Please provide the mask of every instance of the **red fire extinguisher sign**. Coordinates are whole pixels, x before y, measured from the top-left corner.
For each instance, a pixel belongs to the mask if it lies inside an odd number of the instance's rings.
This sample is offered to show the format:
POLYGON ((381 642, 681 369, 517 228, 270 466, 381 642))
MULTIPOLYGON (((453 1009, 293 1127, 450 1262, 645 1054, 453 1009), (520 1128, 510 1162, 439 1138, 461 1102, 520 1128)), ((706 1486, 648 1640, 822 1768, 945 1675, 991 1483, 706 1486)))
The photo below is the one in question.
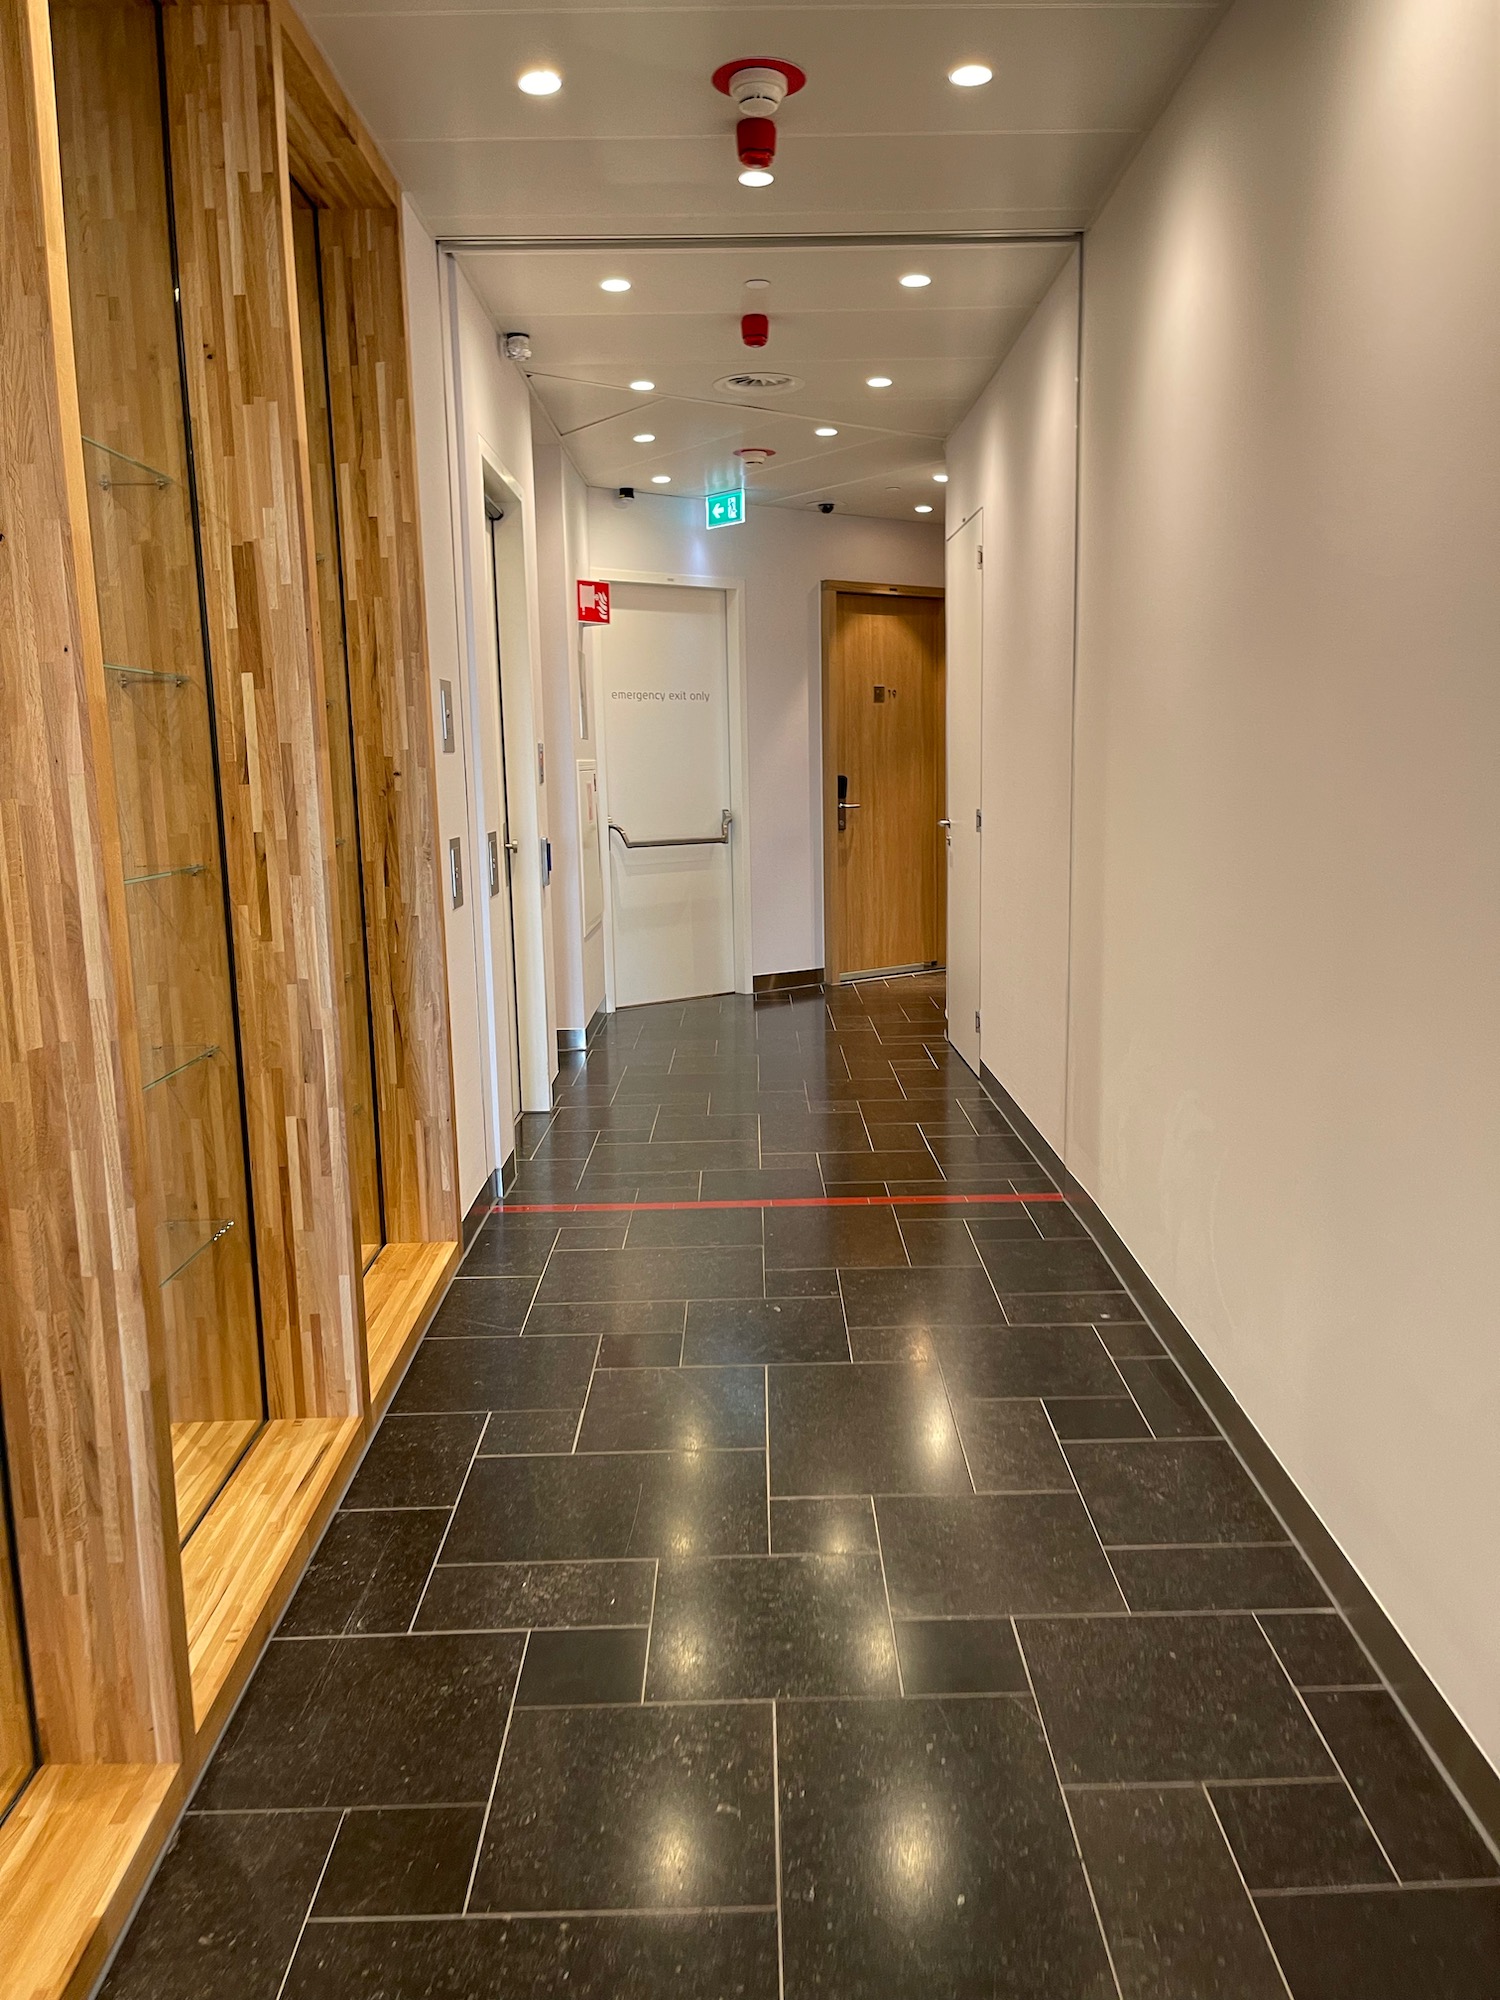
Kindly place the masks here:
POLYGON ((591 624, 608 624, 610 620, 610 584, 606 581, 579 580, 577 584, 577 614, 579 622, 591 624))

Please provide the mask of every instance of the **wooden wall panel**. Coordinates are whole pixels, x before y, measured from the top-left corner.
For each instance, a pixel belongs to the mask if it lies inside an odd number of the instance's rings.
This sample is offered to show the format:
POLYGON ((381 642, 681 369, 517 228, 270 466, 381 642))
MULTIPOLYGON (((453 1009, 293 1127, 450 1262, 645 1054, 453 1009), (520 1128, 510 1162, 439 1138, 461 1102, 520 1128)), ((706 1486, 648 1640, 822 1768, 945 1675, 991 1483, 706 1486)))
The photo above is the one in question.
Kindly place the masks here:
POLYGON ((383 208, 322 209, 319 229, 361 817, 388 1237, 392 1241, 455 1241, 459 1230, 440 867, 435 810, 434 754, 408 372, 400 234, 396 211, 383 208))
POLYGON ((269 1398, 272 1417, 357 1415, 365 1396, 360 1290, 342 1095, 333 843, 322 672, 311 589, 312 549, 285 146, 269 11, 254 0, 185 1, 165 8, 168 96, 189 390, 194 430, 243 1027, 269 1398))
POLYGON ((0 0, 0 586, 0 1379, 42 1756, 58 1762, 174 1762, 180 1753, 188 1691, 175 1529, 161 1507, 170 1472, 154 1251, 137 1212, 136 1163, 143 1155, 129 960, 69 322, 51 61, 45 0, 0 0))

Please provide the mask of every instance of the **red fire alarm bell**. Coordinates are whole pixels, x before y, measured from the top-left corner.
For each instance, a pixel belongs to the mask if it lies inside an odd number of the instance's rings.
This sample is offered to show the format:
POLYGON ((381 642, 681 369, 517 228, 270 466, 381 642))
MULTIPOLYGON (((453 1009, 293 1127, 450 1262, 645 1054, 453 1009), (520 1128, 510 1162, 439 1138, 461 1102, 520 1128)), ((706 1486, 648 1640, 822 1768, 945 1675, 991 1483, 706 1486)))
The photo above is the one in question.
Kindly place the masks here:
POLYGON ((610 587, 608 581, 593 581, 579 580, 577 584, 577 614, 579 622, 590 624, 608 624, 610 620, 610 587))

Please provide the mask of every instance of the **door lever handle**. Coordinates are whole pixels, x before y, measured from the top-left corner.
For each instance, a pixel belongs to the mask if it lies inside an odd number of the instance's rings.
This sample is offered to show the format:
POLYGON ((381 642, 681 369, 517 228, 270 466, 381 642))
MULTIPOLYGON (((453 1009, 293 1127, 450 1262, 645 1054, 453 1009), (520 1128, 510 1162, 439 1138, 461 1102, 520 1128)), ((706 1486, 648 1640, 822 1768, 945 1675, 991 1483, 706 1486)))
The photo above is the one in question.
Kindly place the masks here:
POLYGON ((951 818, 942 818, 937 823, 941 829, 951 829, 951 818))

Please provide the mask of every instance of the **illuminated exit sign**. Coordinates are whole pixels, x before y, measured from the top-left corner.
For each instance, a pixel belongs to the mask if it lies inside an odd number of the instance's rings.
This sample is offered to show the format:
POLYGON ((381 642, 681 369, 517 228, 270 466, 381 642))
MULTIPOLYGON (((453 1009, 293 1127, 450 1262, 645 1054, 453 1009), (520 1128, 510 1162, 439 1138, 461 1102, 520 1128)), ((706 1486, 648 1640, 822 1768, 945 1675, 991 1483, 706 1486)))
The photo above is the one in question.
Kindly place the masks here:
POLYGON ((746 518, 746 503, 743 489, 729 491, 707 495, 705 501, 706 525, 708 529, 743 524, 746 518))

